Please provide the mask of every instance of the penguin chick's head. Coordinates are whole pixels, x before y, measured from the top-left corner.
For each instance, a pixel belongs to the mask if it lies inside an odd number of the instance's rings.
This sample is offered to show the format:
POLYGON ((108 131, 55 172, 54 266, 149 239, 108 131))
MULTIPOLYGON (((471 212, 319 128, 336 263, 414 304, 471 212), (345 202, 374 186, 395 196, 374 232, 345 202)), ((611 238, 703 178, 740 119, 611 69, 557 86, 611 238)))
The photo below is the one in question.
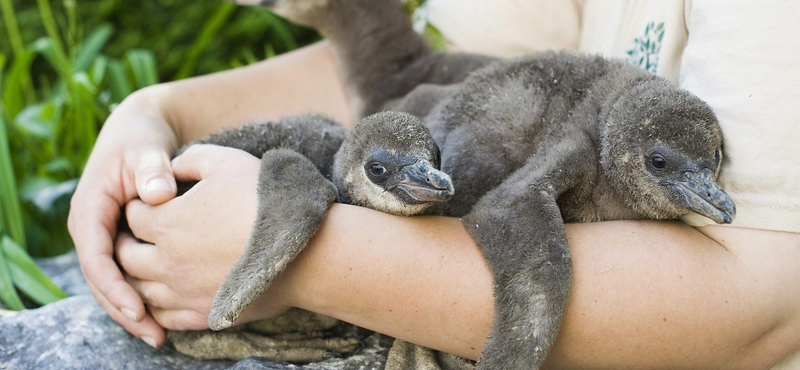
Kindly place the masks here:
POLYGON ((375 114, 362 119, 350 133, 335 156, 333 172, 333 181, 339 192, 339 201, 362 206, 397 215, 412 215, 421 213, 435 203, 446 201, 454 194, 454 187, 450 176, 440 170, 440 152, 428 129, 418 118, 406 113, 388 111, 375 114))
POLYGON ((615 101, 611 102, 605 115, 606 121, 601 127, 601 167, 608 173, 615 191, 625 200, 627 204, 644 217, 661 219, 678 217, 693 212, 709 218, 718 223, 730 223, 735 216, 735 205, 729 196, 716 182, 722 162, 722 137, 717 118, 706 103, 687 91, 676 88, 664 79, 654 77, 625 90, 615 101))

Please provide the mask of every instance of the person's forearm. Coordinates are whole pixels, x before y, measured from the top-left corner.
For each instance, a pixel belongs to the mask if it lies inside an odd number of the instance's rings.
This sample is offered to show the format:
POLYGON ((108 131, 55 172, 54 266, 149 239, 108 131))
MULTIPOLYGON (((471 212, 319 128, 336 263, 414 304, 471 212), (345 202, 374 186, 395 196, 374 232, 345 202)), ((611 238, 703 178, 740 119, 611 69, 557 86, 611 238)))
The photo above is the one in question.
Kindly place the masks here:
POLYGON ((302 295, 291 299, 300 307, 335 317, 385 334, 473 359, 479 355, 492 321, 492 278, 480 252, 462 226, 459 219, 442 217, 398 217, 354 206, 335 204, 331 209, 321 230, 279 280, 299 284, 289 289, 302 295))
MULTIPOLYGON (((616 368, 628 366, 645 369, 761 368, 789 353, 791 345, 785 336, 798 328, 798 312, 770 310, 766 307, 789 307, 786 302, 799 293, 795 282, 800 276, 792 265, 800 260, 800 250, 796 250, 797 237, 761 231, 717 227, 707 230, 718 233, 710 238, 685 225, 675 222, 634 221, 566 225, 575 266, 575 279, 563 326, 545 368, 616 368), (770 287, 791 286, 792 294, 770 287)), ((458 219, 439 217, 400 218, 361 208, 335 204, 318 234, 278 280, 291 286, 285 289, 292 305, 328 315, 411 342, 474 359, 478 358, 491 325, 493 309, 491 274, 476 246, 458 219)))
POLYGON ((354 123, 333 57, 326 42, 322 42, 245 67, 153 86, 146 89, 145 94, 159 97, 157 104, 176 132, 181 145, 221 129, 253 121, 273 120, 285 116, 312 113, 325 115, 350 128, 354 123))

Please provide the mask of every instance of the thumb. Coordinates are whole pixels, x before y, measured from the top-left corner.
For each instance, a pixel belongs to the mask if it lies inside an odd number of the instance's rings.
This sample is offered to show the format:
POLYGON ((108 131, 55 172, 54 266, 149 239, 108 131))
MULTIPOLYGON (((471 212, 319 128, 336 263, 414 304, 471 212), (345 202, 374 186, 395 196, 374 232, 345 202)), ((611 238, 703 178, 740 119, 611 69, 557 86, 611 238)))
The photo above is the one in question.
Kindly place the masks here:
POLYGON ((176 184, 170 164, 170 160, 166 154, 162 152, 157 153, 153 152, 149 154, 141 154, 135 167, 134 177, 136 182, 136 187, 140 198, 146 203, 151 205, 160 204, 174 197, 176 193, 176 184))

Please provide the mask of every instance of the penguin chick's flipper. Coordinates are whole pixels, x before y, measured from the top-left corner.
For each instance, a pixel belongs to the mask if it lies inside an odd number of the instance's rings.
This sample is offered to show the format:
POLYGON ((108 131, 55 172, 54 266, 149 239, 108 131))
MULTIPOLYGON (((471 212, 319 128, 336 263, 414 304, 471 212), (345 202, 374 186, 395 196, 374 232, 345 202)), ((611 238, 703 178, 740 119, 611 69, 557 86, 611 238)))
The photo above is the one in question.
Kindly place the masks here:
POLYGON ((256 220, 247 249, 230 271, 215 297, 208 320, 209 327, 214 330, 220 330, 231 326, 244 310, 300 252, 319 228, 330 205, 336 200, 337 192, 333 184, 322 176, 310 160, 296 152, 284 149, 277 149, 266 152, 261 162, 258 184, 259 207, 256 220))
POLYGON ((318 169, 326 178, 330 178, 333 158, 335 154, 348 134, 347 130, 330 119, 319 115, 310 114, 306 115, 285 117, 277 121, 251 123, 217 132, 183 147, 176 152, 176 157, 192 144, 211 144, 241 149, 259 158, 268 150, 280 148, 290 149, 297 152, 310 159, 318 169))
POLYGON ((551 347, 559 330, 570 291, 572 279, 572 265, 562 215, 556 200, 562 192, 572 188, 584 180, 584 171, 574 172, 564 171, 563 168, 586 168, 577 164, 591 156, 591 143, 581 137, 562 141, 556 148, 561 152, 546 156, 534 156, 521 168, 484 196, 463 219, 464 224, 478 245, 491 269, 494 281, 495 313, 492 330, 479 361, 478 368, 491 370, 508 369, 538 369, 551 347))

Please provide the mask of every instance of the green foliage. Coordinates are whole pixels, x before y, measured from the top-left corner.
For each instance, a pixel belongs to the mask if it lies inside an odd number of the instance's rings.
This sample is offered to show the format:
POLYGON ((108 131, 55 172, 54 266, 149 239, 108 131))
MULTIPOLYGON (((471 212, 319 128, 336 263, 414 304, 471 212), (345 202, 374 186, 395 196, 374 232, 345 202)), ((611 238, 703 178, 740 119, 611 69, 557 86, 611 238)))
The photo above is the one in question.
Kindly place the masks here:
POLYGON ((0 274, 0 298, 11 308, 17 310, 25 308, 20 297, 13 288, 14 284, 27 298, 40 305, 54 302, 67 296, 63 291, 54 284, 50 280, 41 270, 20 245, 7 236, 3 236, 0 241, 2 249, 0 256, 0 274))
POLYGON ((145 0, 138 2, 103 0, 79 4, 74 0, 0 0, 3 23, 0 39, 0 236, 0 301, 9 308, 18 310, 32 304, 45 304, 65 296, 52 284, 29 257, 58 255, 73 248, 66 226, 69 201, 103 123, 114 107, 133 91, 165 80, 185 78, 254 62, 318 40, 316 33, 288 23, 264 9, 241 7, 219 2, 191 2, 184 0, 145 0))
MULTIPOLYGON (((186 64, 196 63, 188 75, 184 72, 183 77, 210 73, 268 57, 270 49, 279 54, 320 39, 315 32, 289 23, 263 8, 238 6, 217 1, 159 0, 122 1, 112 0, 94 0, 89 2, 78 2, 74 15, 79 26, 74 29, 72 37, 77 40, 83 39, 82 30, 93 30, 103 24, 113 25, 115 31, 103 50, 104 54, 112 58, 123 59, 129 50, 145 48, 151 51, 158 62, 159 81, 173 80, 186 64), (224 18, 216 29, 208 29, 213 18, 224 18), (225 18, 219 12, 230 12, 225 18)), ((41 21, 36 1, 26 0, 9 0, 15 6, 18 23, 22 25, 21 38, 29 42, 48 33, 41 21)), ((56 23, 68 32, 69 14, 68 6, 60 6, 65 0, 54 0, 52 12, 56 23)), ((52 72, 46 64, 36 62, 33 67, 33 75, 48 74, 52 72)), ((0 52, 7 54, 11 53, 11 46, 0 37, 0 52)))
MULTIPOLYGON (((106 0, 79 3, 75 0, 0 0, 3 23, 0 39, 0 198, 0 302, 16 311, 32 304, 44 304, 64 297, 64 293, 52 284, 28 256, 56 256, 73 248, 66 226, 69 201, 103 123, 115 106, 135 90, 163 81, 180 79, 252 63, 319 40, 315 32, 292 24, 261 8, 236 6, 224 2, 176 0, 144 0, 133 2, 106 0)), ((425 0, 404 0, 410 14, 425 0)))

